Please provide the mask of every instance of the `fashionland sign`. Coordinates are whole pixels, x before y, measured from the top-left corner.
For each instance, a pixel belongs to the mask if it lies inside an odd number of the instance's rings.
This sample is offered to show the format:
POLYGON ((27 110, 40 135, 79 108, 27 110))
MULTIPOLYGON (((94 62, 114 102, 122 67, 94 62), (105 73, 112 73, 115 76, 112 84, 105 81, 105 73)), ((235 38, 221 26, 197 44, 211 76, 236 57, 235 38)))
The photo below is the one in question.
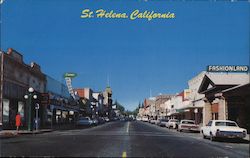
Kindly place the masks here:
POLYGON ((207 72, 249 72, 249 66, 245 65, 211 65, 207 66, 207 72))

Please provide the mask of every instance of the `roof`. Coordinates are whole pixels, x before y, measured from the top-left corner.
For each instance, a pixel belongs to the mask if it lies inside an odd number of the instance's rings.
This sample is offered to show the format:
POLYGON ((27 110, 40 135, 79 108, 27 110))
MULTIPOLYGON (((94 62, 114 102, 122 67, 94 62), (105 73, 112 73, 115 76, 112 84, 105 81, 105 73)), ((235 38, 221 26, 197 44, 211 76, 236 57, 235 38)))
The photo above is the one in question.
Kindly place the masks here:
POLYGON ((245 84, 249 82, 249 74, 245 73, 209 73, 205 75, 216 85, 236 85, 245 84))
POLYGON ((245 73, 209 73, 205 75, 202 81, 198 91, 199 93, 204 94, 211 91, 215 91, 217 89, 223 90, 234 87, 235 86, 242 85, 248 83, 249 83, 249 74, 245 73))

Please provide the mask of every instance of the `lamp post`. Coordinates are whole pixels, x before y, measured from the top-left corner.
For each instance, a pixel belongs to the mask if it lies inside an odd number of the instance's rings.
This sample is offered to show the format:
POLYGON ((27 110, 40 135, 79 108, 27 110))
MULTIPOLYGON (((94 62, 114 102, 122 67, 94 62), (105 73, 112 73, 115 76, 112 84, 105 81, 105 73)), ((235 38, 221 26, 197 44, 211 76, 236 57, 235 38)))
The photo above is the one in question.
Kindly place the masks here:
POLYGON ((29 94, 27 94, 23 97, 26 99, 28 99, 28 108, 29 106, 28 115, 28 131, 32 131, 32 126, 31 128, 32 124, 32 115, 31 117, 32 113, 32 98, 35 99, 37 99, 37 95, 35 93, 34 95, 34 90, 31 86, 28 90, 29 94))

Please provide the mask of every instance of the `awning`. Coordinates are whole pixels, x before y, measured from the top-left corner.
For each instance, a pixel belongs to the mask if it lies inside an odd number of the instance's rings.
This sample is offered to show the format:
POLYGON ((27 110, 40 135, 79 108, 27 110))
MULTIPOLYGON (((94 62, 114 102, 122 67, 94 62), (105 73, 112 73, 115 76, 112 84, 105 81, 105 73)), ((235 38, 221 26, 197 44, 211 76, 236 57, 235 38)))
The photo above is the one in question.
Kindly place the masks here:
POLYGON ((79 110, 72 108, 62 106, 54 105, 50 105, 50 108, 51 110, 56 109, 60 110, 69 111, 79 112, 79 110))

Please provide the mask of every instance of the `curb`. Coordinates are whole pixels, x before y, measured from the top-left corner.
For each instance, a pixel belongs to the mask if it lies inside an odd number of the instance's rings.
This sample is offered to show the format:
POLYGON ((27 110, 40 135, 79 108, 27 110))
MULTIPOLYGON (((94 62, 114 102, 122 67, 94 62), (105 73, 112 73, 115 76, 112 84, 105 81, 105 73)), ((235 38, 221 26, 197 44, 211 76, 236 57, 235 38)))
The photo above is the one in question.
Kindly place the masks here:
POLYGON ((43 130, 41 131, 12 131, 14 132, 8 131, 0 133, 0 139, 7 138, 18 137, 16 136, 25 135, 38 134, 52 132, 55 130, 43 130))

